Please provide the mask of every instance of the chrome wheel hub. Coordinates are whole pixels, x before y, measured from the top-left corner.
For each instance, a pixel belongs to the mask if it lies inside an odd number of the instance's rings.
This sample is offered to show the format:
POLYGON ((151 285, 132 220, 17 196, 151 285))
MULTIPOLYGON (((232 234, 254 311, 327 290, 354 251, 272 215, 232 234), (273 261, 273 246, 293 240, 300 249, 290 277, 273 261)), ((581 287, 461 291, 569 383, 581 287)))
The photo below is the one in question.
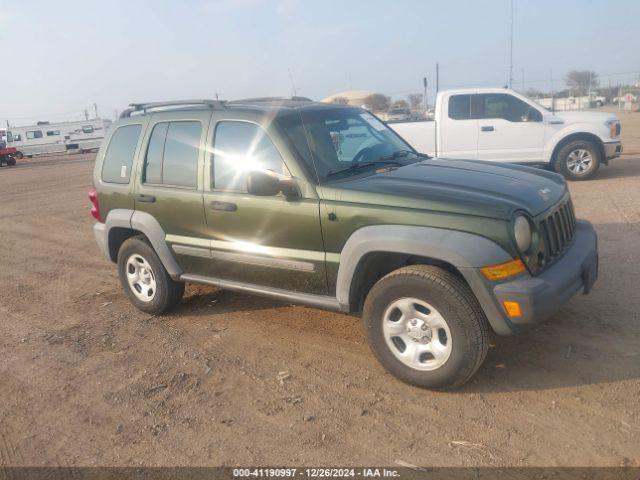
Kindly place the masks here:
POLYGON ((383 332, 387 346, 397 359, 406 365, 412 368, 425 371, 434 370, 444 365, 451 355, 452 347, 451 333, 447 322, 434 306, 424 301, 416 298, 401 298, 391 303, 385 311, 383 319, 383 332))
POLYGON ((150 265, 143 257, 138 254, 133 254, 126 260, 126 273, 129 286, 136 297, 142 301, 147 302, 152 301, 156 293, 156 282, 154 273, 150 265))
POLYGON ((573 173, 577 175, 583 175, 592 167, 593 163, 593 158, 591 154, 588 150, 584 149, 576 149, 570 153, 567 159, 567 168, 573 173))

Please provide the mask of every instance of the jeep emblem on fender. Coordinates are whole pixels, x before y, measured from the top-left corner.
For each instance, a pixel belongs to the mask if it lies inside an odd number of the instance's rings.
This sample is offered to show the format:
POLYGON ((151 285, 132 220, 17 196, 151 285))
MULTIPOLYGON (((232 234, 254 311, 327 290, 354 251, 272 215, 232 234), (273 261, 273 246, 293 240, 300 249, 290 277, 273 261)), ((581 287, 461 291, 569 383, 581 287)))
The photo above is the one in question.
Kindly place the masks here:
POLYGON ((548 188, 543 188, 538 191, 540 195, 544 200, 548 200, 551 192, 552 191, 548 188))

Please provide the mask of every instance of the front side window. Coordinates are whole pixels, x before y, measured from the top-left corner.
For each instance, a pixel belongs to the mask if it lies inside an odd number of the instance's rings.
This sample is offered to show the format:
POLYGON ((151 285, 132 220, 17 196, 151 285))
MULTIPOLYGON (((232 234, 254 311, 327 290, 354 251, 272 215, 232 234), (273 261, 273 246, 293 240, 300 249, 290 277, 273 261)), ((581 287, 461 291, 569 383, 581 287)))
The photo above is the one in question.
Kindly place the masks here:
POLYGON ((93 126, 89 125, 87 126, 83 126, 82 128, 82 132, 85 133, 93 133, 94 131, 94 130, 93 126))
POLYGON ((14 142, 18 142, 21 141, 21 134, 16 134, 14 135, 13 136, 13 140, 14 142))
POLYGON ((201 123, 197 121, 178 121, 174 122, 163 122, 155 125, 150 138, 145 159, 145 166, 143 176, 143 183, 196 188, 197 184, 197 166, 200 149, 201 123))
POLYGON ((132 164, 141 130, 141 124, 134 124, 120 127, 113 133, 106 151, 103 163, 102 172, 102 181, 110 183, 129 184, 129 182, 132 164))
POLYGON ((379 167, 387 165, 401 165, 418 161, 419 157, 409 146, 388 127, 371 114, 361 109, 339 107, 303 110, 300 115, 286 115, 278 120, 279 125, 301 156, 303 161, 309 163, 308 156, 304 152, 309 149, 311 153, 311 164, 307 170, 317 173, 319 182, 342 179, 348 176, 364 174, 374 174, 379 167))
POLYGON ((29 139, 38 139, 43 137, 43 132, 40 130, 36 130, 34 131, 27 131, 26 134, 26 138, 29 139))
POLYGON ((541 114, 535 109, 525 102, 511 95, 497 93, 499 94, 483 94, 478 96, 481 98, 481 118, 488 119, 502 119, 513 122, 542 121, 541 114))
POLYGON ((14 141, 13 136, 11 131, 7 131, 7 142, 10 143, 14 141))
POLYGON ((289 175, 281 155, 266 132, 259 126, 252 123, 237 121, 220 121, 215 128, 212 164, 213 189, 246 192, 247 177, 250 172, 258 170, 269 170, 282 175, 289 175))

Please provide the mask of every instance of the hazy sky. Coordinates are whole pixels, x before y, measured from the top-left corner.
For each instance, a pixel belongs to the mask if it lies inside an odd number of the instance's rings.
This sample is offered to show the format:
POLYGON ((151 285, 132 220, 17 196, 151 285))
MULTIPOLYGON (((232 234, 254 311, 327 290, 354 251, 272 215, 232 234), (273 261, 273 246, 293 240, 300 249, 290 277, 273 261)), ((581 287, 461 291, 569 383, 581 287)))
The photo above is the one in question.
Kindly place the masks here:
MULTIPOLYGON (((96 102, 102 115, 112 116, 131 102, 181 98, 213 98, 217 91, 222 99, 292 94, 291 76, 299 94, 317 99, 349 88, 377 90, 398 98, 421 89, 423 75, 435 86, 435 61, 440 62, 440 87, 502 85, 508 81, 510 0, 463 1, 459 0, 347 0, 201 0, 144 1, 0 0, 0 42, 3 52, 1 85, 0 122, 10 119, 14 126, 32 121, 82 118, 81 112, 96 102)), ((514 43, 514 86, 520 88, 523 68, 528 86, 549 89, 551 71, 559 88, 564 76, 569 69, 593 69, 602 75, 640 71, 640 0, 515 0, 514 43)), ((603 85, 639 76, 629 74, 601 78, 603 85)))

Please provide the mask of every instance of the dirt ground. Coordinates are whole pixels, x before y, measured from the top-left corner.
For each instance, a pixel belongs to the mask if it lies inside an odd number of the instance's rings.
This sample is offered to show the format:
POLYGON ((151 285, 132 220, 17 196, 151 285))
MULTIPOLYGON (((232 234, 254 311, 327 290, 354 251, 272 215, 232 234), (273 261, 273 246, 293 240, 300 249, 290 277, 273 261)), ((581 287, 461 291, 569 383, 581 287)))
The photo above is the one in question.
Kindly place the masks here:
POLYGON ((640 295, 638 291, 640 236, 640 114, 621 114, 626 154, 601 171, 595 180, 570 184, 578 216, 593 221, 599 235, 601 275, 592 295, 575 297, 548 323, 518 337, 494 338, 486 361, 472 382, 455 393, 434 393, 404 385, 385 372, 370 353, 357 318, 189 284, 183 303, 172 313, 155 318, 137 311, 121 292, 115 269, 99 252, 92 233, 87 192, 91 182, 93 154, 22 160, 17 167, 0 169, 0 471, 2 466, 265 465, 399 465, 404 463, 426 466, 640 466, 640 295))

